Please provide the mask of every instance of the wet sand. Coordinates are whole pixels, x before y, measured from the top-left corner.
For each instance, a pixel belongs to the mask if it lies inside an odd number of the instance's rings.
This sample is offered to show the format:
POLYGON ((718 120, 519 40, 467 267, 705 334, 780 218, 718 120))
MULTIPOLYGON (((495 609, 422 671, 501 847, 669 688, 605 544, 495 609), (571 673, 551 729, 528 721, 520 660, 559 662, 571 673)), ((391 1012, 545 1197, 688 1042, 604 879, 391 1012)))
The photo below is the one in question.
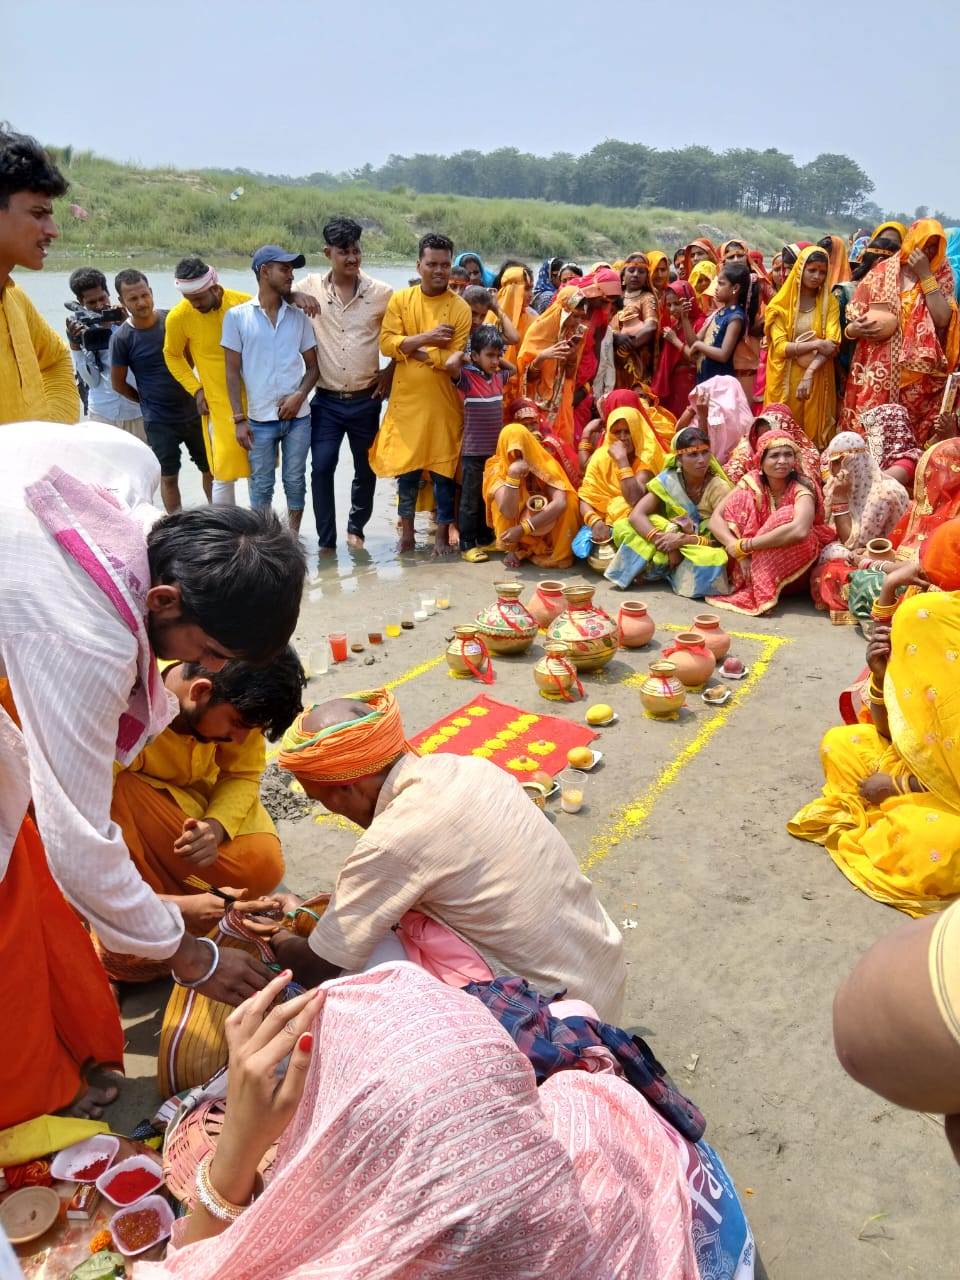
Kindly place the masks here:
MULTIPOLYGON (((496 660, 491 696, 526 708, 580 718, 590 702, 610 701, 621 717, 596 743, 605 757, 590 777, 586 806, 577 816, 549 810, 589 873, 606 908, 624 932, 629 971, 626 1025, 644 1035, 674 1078, 708 1116, 707 1138, 721 1153, 742 1195, 767 1273, 773 1280, 859 1280, 916 1275, 936 1280, 957 1274, 952 1252, 957 1176, 938 1120, 901 1111, 857 1087, 839 1068, 832 1049, 830 1010, 835 985, 874 940, 907 920, 854 890, 821 849, 789 838, 783 824, 822 784, 817 748, 824 729, 837 720, 838 691, 862 668, 864 643, 855 629, 831 627, 807 600, 789 601, 767 620, 723 613, 724 626, 759 638, 734 641, 734 652, 755 670, 769 638, 787 640, 770 655, 767 669, 720 712, 691 696, 679 722, 654 723, 642 717, 636 689, 622 684, 672 639, 664 624, 688 625, 698 608, 660 587, 641 589, 659 628, 648 649, 620 654, 602 675, 585 677, 586 700, 568 707, 540 700, 531 673, 541 648, 526 657, 496 660)), ((505 575, 496 555, 487 564, 431 563, 425 550, 396 562, 392 486, 381 482, 366 552, 341 551, 312 576, 295 640, 306 646, 331 629, 352 627, 440 581, 451 584, 453 608, 311 680, 307 694, 314 701, 395 680, 440 656, 453 626, 494 599, 493 582, 506 576, 523 580, 529 593, 543 573, 531 567, 505 575)), ((154 1075, 163 985, 124 993, 123 1010, 130 1040, 129 1082, 110 1118, 122 1130, 153 1111, 154 1075)), ((303 894, 331 886, 356 833, 320 814, 280 821, 289 887, 303 894)), ((483 691, 475 682, 451 679, 443 662, 397 686, 407 730, 415 733, 483 691)), ((623 597, 597 578, 597 602, 613 613, 623 597)), ((350 482, 344 450, 340 502, 350 482)), ((305 542, 314 545, 310 516, 304 522, 305 542)))

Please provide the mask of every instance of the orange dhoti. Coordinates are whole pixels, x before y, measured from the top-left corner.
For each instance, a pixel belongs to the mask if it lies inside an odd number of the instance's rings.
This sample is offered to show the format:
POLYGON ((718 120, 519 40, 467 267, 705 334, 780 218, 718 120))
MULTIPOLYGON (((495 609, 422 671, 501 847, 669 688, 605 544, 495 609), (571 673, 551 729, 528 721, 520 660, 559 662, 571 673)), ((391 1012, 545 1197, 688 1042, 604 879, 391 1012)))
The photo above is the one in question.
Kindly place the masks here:
POLYGON ((117 1004, 85 928, 53 879, 39 835, 31 818, 26 816, 15 841, 7 870, 0 883, 0 965, 4 989, 4 1022, 14 1041, 0 1059, 0 1130, 65 1107, 88 1091, 84 1073, 95 1065, 122 1070, 124 1038, 117 1004))
MULTIPOLYGON (((185 884, 186 876, 194 875, 215 887, 244 888, 249 899, 273 893, 283 876, 284 865, 279 838, 272 831, 240 835, 221 844, 216 861, 200 869, 174 852, 173 845, 182 833, 186 815, 169 793, 151 785, 134 773, 121 771, 115 779, 111 816, 121 829, 129 852, 141 876, 159 895, 182 896, 202 891, 185 884)), ((110 975, 120 981, 148 981, 169 974, 169 964, 110 952, 98 945, 102 961, 110 975)))

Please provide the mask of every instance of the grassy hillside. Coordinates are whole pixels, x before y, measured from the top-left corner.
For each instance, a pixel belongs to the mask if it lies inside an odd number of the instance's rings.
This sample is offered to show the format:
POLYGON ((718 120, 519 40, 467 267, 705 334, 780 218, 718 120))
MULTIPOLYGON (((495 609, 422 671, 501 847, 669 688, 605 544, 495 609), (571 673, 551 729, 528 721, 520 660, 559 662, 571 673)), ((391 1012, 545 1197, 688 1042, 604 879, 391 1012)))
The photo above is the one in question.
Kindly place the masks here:
POLYGON ((496 261, 508 254, 531 260, 557 254, 584 262, 620 256, 636 248, 662 247, 668 250, 703 233, 718 241, 737 234, 768 253, 797 238, 816 239, 824 230, 732 214, 700 215, 653 208, 633 210, 551 204, 544 201, 499 200, 377 191, 361 185, 330 190, 266 185, 243 178, 244 194, 233 203, 227 198, 240 179, 210 172, 135 168, 67 148, 51 148, 69 179, 72 189, 57 211, 62 234, 55 251, 57 257, 81 258, 89 254, 145 257, 168 260, 193 251, 205 256, 248 256, 259 243, 281 243, 315 254, 322 246, 321 227, 333 213, 349 213, 364 225, 364 246, 370 258, 411 260, 420 235, 431 229, 450 235, 459 249, 472 248, 496 261), (69 212, 69 203, 80 204, 90 214, 87 221, 76 220, 69 212))

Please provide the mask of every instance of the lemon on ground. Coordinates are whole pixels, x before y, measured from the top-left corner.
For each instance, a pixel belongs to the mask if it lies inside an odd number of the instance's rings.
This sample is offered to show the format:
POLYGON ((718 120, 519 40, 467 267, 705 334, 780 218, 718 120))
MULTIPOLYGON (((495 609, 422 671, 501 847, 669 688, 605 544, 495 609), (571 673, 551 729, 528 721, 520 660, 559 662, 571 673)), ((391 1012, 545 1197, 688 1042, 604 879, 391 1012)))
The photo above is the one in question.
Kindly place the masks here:
POLYGON ((595 704, 588 709, 585 717, 588 724, 595 725, 600 724, 612 718, 614 713, 612 707, 607 704, 595 704))
POLYGON ((568 763, 571 767, 583 769, 590 766, 593 761, 593 753, 591 749, 587 747, 574 747, 568 751, 567 756, 568 763))

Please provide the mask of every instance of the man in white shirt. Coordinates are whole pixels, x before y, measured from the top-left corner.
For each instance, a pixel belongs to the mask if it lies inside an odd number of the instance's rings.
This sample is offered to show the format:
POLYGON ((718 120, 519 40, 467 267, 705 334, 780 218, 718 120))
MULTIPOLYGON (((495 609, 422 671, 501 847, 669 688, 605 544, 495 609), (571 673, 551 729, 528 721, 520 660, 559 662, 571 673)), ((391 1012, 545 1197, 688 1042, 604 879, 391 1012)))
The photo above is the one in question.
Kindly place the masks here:
POLYGON ((248 451, 250 467, 249 491, 252 508, 268 508, 272 505, 278 449, 281 455, 281 472, 291 530, 299 534, 306 494, 306 461, 310 446, 311 422, 309 413, 303 413, 306 400, 318 377, 316 342, 309 320, 292 302, 294 269, 305 265, 305 257, 268 244, 254 252, 252 263, 259 287, 257 296, 227 311, 223 321, 221 344, 225 351, 226 382, 239 444, 248 451), (246 393, 247 409, 243 407, 241 380, 246 393))
MULTIPOLYGON (((214 998, 235 1005, 266 983, 268 971, 244 953, 224 951, 185 932, 179 909, 161 901, 142 880, 110 815, 114 760, 126 763, 172 716, 154 658, 193 660, 216 672, 231 656, 264 663, 287 642, 296 623, 305 569, 301 550, 273 514, 207 507, 175 513, 143 530, 158 512, 147 505, 159 483, 159 467, 151 451, 129 434, 108 426, 31 423, 23 430, 0 435, 0 683, 8 695, 0 712, 0 909, 6 924, 0 935, 0 965, 9 985, 25 958, 31 976, 30 1032, 47 1046, 58 1043, 59 1006, 85 998, 82 978, 71 984, 51 980, 44 954, 21 954, 20 922, 7 916, 4 901, 14 893, 31 801, 47 859, 63 892, 110 950, 166 961, 175 977, 214 998)), ((32 1070, 26 1034, 18 1051, 0 1057, 0 1100, 16 1088, 16 1074, 32 1070)), ((72 1064, 76 1083, 83 1083, 82 1060, 72 1064)), ((62 1090, 71 1067, 60 1062, 62 1090)), ((0 1127, 12 1121, 0 1104, 0 1127)))
POLYGON ((337 538, 334 479, 342 443, 346 436, 354 464, 350 511, 347 522, 347 543, 355 549, 364 546, 364 529, 372 513, 376 481, 367 456, 378 432, 382 403, 388 394, 393 374, 393 361, 381 371, 379 361, 379 331, 393 288, 362 273, 361 226, 349 217, 336 216, 323 227, 324 253, 332 267, 325 275, 311 274, 299 283, 299 291, 317 300, 318 312, 311 318, 317 342, 319 376, 311 408, 312 494, 320 553, 335 551, 337 538))

